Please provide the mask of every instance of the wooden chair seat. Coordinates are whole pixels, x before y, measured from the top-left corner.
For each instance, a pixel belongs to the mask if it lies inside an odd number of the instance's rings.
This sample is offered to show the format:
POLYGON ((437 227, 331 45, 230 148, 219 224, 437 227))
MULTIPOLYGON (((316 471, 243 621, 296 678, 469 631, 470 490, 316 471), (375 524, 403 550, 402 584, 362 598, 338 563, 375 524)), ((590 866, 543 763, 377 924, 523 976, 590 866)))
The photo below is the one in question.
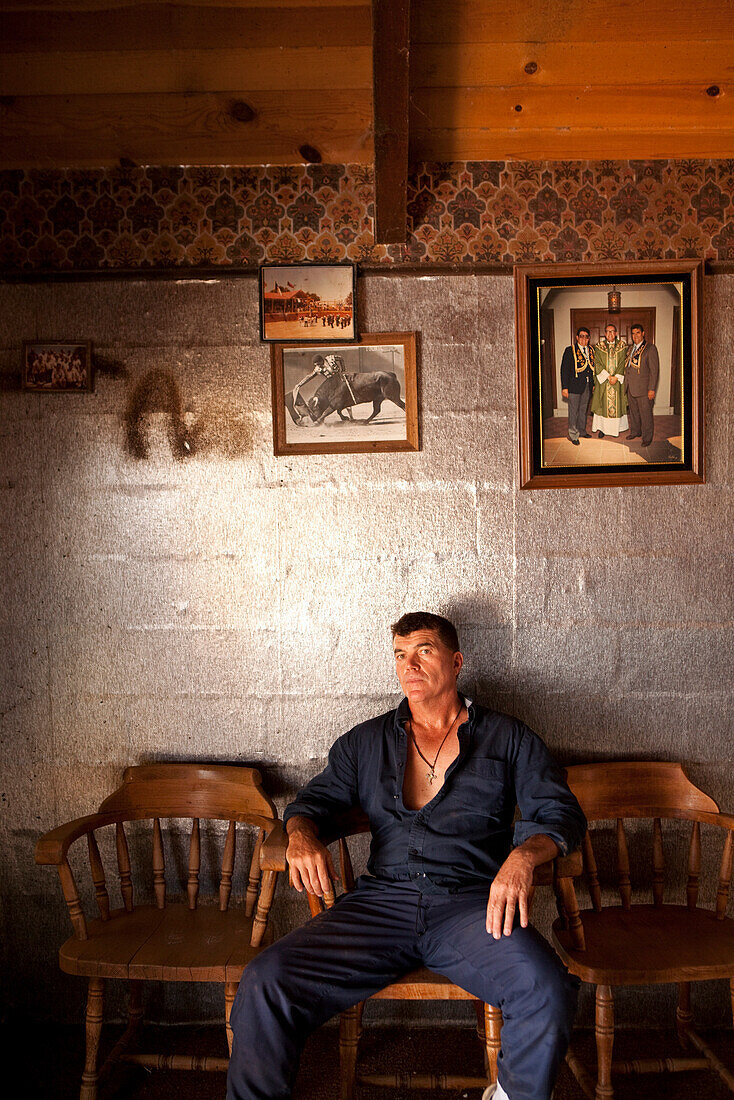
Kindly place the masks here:
POLYGON ((267 930, 259 947, 251 947, 253 917, 234 909, 223 912, 209 906, 191 910, 173 906, 160 909, 151 906, 135 908, 131 913, 121 909, 112 911, 108 920, 92 920, 87 923, 88 938, 84 941, 72 936, 63 944, 59 953, 60 968, 66 973, 88 977, 201 982, 239 982, 245 967, 272 938, 272 931, 267 930))
POLYGON ((477 1001, 476 997, 465 991, 447 978, 423 967, 408 973, 371 996, 371 999, 402 1000, 462 1000, 477 1001))
POLYGON ((553 935, 557 951, 566 965, 584 981, 608 985, 671 983, 726 978, 734 972, 734 919, 717 920, 715 912, 701 909, 690 910, 684 906, 635 905, 628 910, 616 906, 599 912, 585 911, 583 915, 585 951, 573 949, 569 931, 557 920, 553 926, 553 935))

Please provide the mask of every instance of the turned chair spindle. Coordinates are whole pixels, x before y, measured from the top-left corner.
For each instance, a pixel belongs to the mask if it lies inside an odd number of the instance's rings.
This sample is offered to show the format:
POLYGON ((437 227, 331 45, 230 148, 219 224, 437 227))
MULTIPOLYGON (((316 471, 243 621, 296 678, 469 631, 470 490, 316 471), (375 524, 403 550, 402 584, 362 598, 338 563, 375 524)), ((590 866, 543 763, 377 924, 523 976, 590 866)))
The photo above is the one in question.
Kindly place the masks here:
POLYGON ((116 848, 119 876, 120 889, 126 911, 130 912, 134 909, 133 898, 133 891, 130 856, 126 834, 122 822, 117 822, 116 827, 116 848))
POLYGON ((661 818, 655 817, 653 823, 653 878, 652 882, 653 902, 656 907, 660 907, 663 903, 664 873, 664 860, 661 818))
POLYGON ((260 855, 263 841, 265 835, 263 830, 259 830, 251 863, 246 894, 245 911, 248 916, 252 916, 254 911, 260 886, 261 875, 262 871, 260 859, 260 855))
POLYGON ((160 819, 156 817, 153 824, 153 877, 154 891, 157 907, 162 910, 165 906, 166 894, 165 869, 165 860, 160 819))
POLYGON ((199 891, 200 853, 200 837, 199 818, 193 818, 192 825, 189 853, 187 892, 189 909, 196 910, 199 891))
POLYGON ((617 862, 616 867, 619 893, 622 905, 625 910, 629 910, 631 903, 631 887, 630 874, 629 853, 623 819, 618 817, 616 827, 617 851, 617 862))
POLYGON ((687 891, 687 903, 689 909, 695 909, 697 905, 699 888, 699 883, 701 860, 701 838, 700 823, 696 820, 692 826, 689 849, 687 891))
MULTIPOLYGON (((716 903, 716 914, 717 920, 724 920, 728 904, 730 886, 731 882, 734 851, 734 834, 730 831, 726 837, 720 865, 716 903)), ((734 985, 731 991, 734 997, 734 985)))
POLYGON ((236 823, 232 820, 229 824, 223 854, 219 893, 219 911, 227 911, 231 892, 236 849, 236 823))
POLYGON ((590 833, 587 831, 584 839, 582 848, 584 864, 587 877, 589 891, 593 907, 597 911, 601 911, 602 907, 602 898, 598 875, 598 870, 590 833))
POLYGON ((95 835, 93 831, 88 834, 88 849, 91 875, 94 887, 96 900, 100 917, 104 921, 109 920, 110 910, 110 904, 106 884, 104 869, 95 835))

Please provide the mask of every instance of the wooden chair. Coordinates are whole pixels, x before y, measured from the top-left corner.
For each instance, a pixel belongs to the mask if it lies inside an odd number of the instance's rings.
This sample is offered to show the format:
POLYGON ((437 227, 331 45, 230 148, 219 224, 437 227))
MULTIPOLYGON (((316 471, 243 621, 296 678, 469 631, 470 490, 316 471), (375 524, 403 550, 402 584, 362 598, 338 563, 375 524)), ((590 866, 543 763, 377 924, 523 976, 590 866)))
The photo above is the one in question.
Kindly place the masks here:
POLYGON ((614 762, 569 767, 567 778, 591 825, 601 821, 613 821, 616 838, 616 877, 621 905, 602 906, 602 881, 590 830, 584 841, 583 854, 592 907, 582 911, 584 949, 571 941, 570 926, 579 921, 573 886, 559 906, 565 916, 552 928, 558 952, 570 971, 596 987, 597 1080, 593 1080, 572 1049, 566 1059, 585 1095, 592 1100, 609 1100, 613 1097, 612 1074, 713 1069, 734 1092, 734 1077, 694 1029, 690 1003, 691 982, 729 978, 734 1010, 734 922, 726 914, 732 869, 734 817, 720 813, 716 802, 689 781, 679 763, 614 762), (612 1060, 614 1029, 613 986, 678 983, 677 1031, 683 1048, 694 1048, 698 1056, 616 1062, 612 1060), (691 822, 685 906, 664 902, 664 868, 663 818, 691 822), (644 884, 651 887, 652 904, 633 901, 629 849, 623 819, 651 819, 651 871, 644 884), (715 907, 711 909, 698 907, 702 823, 724 831, 724 837, 715 907))
MULTIPOLYGON (((496 1080, 502 1018, 499 1008, 483 1003, 448 979, 425 968, 420 968, 405 975, 373 995, 371 1000, 446 1001, 464 1000, 473 1003, 477 1016, 477 1033, 484 1050, 485 1076, 413 1073, 357 1074, 358 1047, 362 1031, 363 1001, 340 1015, 340 1100, 352 1100, 357 1084, 392 1087, 404 1091, 409 1088, 436 1089, 484 1089, 496 1080)), ((322 838, 327 845, 337 841, 340 878, 346 892, 353 889, 355 881, 352 860, 347 842, 348 837, 370 832, 366 814, 357 809, 332 821, 332 830, 322 838)), ((580 853, 536 868, 534 884, 556 885, 557 890, 570 898, 573 888, 573 875, 581 873, 582 863, 580 853)), ((262 845, 262 866, 276 871, 285 870, 287 835, 279 823, 262 845)), ((334 904, 334 894, 327 895, 324 901, 316 895, 306 894, 312 917, 334 904)))
MULTIPOLYGON (((223 983, 228 1045, 231 1051, 230 1011, 244 967, 271 938, 266 927, 278 872, 270 870, 260 873, 259 853, 262 842, 276 823, 276 810, 261 788, 260 773, 253 768, 188 764, 157 764, 126 768, 122 786, 103 802, 96 814, 69 822, 39 838, 35 862, 56 865, 75 934, 60 947, 60 969, 89 979, 86 1018, 86 1057, 80 1093, 81 1100, 95 1100, 101 1075, 118 1059, 153 1068, 227 1070, 228 1058, 129 1053, 128 1048, 142 1021, 141 992, 145 980, 223 983), (168 903, 162 818, 192 818, 185 888, 180 898, 168 903), (121 978, 129 982, 128 1027, 100 1070, 97 1064, 103 1014, 104 980, 121 978), (228 821, 215 904, 200 904, 201 830, 200 819, 228 821), (149 866, 152 873, 152 903, 135 904, 133 870, 125 824, 152 818, 149 866), (86 836, 92 889, 100 917, 87 921, 68 856, 72 843, 86 836), (241 870, 242 892, 235 891, 236 906, 229 907, 234 883, 238 823, 254 826, 255 836, 248 878, 241 870), (105 830, 113 830, 121 907, 112 907, 97 836, 112 838, 105 830)), ((134 827, 133 851, 142 848, 138 828, 134 827)))

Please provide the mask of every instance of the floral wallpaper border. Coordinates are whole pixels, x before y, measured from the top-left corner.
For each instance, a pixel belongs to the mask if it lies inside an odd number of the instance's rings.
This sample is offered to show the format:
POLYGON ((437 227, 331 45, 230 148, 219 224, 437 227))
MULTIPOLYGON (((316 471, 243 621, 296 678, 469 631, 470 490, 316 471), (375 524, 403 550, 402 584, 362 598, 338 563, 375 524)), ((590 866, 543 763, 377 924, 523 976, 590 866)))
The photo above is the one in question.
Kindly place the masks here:
POLYGON ((0 273, 18 273, 251 267, 264 261, 356 261, 365 266, 438 264, 449 267, 482 264, 506 266, 529 261, 703 258, 716 261, 734 261, 734 160, 689 160, 647 161, 522 162, 488 161, 419 165, 411 176, 408 197, 409 233, 407 245, 385 246, 373 242, 373 170, 364 164, 281 167, 139 167, 107 169, 7 170, 0 172, 0 273))

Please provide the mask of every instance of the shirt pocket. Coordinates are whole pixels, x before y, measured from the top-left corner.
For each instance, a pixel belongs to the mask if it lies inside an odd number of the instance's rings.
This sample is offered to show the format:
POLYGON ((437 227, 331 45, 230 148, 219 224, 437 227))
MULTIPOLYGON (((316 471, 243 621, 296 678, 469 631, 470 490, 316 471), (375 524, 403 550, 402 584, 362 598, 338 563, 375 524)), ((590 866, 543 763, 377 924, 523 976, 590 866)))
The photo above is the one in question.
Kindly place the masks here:
POLYGON ((464 811, 471 815, 478 815, 486 819, 504 817, 514 806, 514 793, 511 775, 506 762, 502 760, 487 758, 476 758, 466 762, 459 777, 456 790, 464 811))

